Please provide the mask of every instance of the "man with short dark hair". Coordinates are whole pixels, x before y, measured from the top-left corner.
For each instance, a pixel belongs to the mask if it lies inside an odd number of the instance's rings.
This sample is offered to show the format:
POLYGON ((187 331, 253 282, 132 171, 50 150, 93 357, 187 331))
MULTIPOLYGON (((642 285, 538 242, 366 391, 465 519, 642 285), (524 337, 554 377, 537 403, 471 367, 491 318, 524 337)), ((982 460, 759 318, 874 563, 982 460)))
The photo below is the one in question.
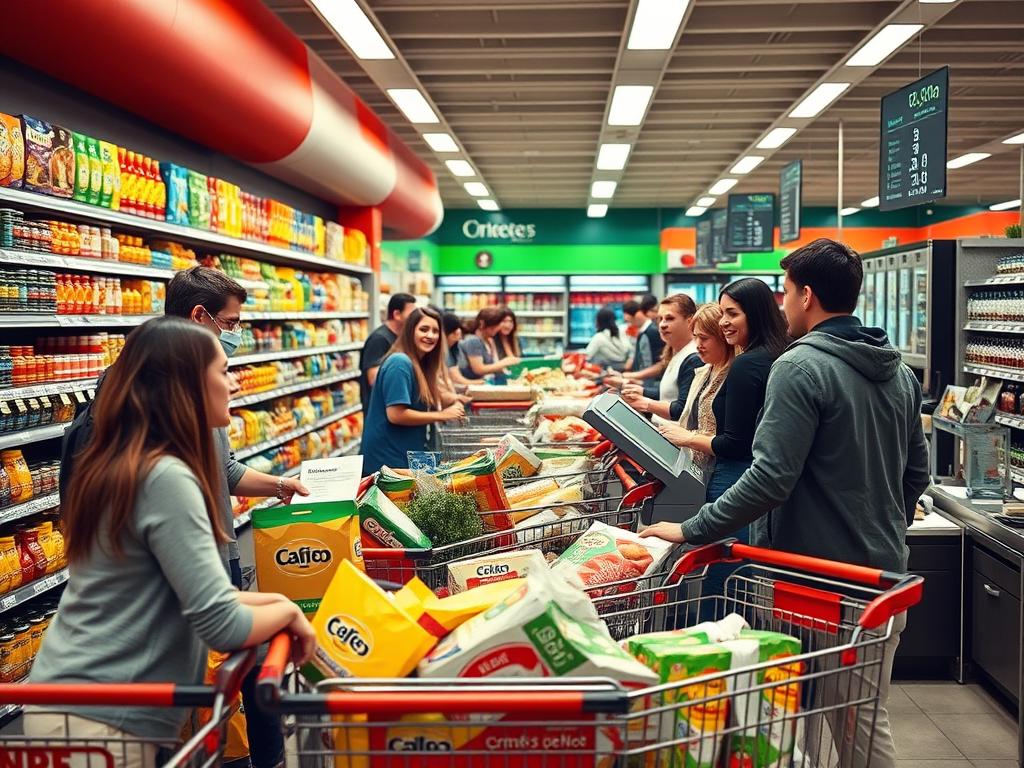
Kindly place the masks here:
POLYGON ((621 376, 611 376, 604 380, 611 386, 620 386, 627 381, 638 381, 643 385, 646 393, 656 396, 663 369, 661 354, 665 344, 661 337, 657 322, 658 299, 651 294, 645 294, 640 301, 628 300, 623 305, 623 313, 627 322, 638 331, 633 354, 626 366, 627 373, 621 376))
POLYGON ((387 308, 387 318, 383 324, 372 332, 364 343, 360 358, 360 369, 361 373, 359 381, 361 401, 364 409, 368 406, 372 388, 375 383, 378 370, 384 358, 388 353, 403 328, 405 320, 416 308, 416 298, 409 293, 395 293, 389 300, 387 308))
MULTIPOLYGON (((922 394, 917 380, 881 329, 865 327, 854 315, 864 273, 859 255, 841 243, 821 238, 791 253, 780 264, 786 270, 784 310, 794 342, 774 363, 769 376, 763 413, 753 439, 753 464, 725 494, 683 524, 657 523, 642 534, 697 544, 713 542, 753 522, 752 537, 757 545, 900 573, 906 571, 908 551, 904 540, 918 500, 929 484, 928 453, 920 418, 922 394)), ((869 764, 874 768, 892 768, 896 758, 886 706, 894 654, 907 618, 899 614, 884 648, 877 721, 872 707, 859 706, 856 735, 845 733, 843 710, 829 712, 828 719, 843 767, 869 764), (872 719, 877 732, 871 742, 872 719)), ((817 693, 828 700, 836 694, 824 682, 817 693)))

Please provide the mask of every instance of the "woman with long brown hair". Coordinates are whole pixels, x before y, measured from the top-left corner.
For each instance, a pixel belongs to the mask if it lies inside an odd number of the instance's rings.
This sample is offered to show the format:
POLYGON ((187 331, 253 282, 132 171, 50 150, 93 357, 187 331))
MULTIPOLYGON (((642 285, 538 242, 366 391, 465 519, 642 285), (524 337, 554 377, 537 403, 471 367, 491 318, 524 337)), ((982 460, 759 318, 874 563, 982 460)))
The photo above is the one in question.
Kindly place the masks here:
MULTIPOLYGON (((199 325, 167 316, 147 322, 131 334, 117 363, 110 368, 93 407, 93 439, 75 460, 76 471, 61 506, 71 575, 56 617, 46 633, 30 676, 31 682, 171 682, 191 686, 202 682, 208 648, 225 651, 259 644, 283 629, 298 637, 298 659, 310 659, 316 643, 313 631, 297 606, 279 595, 239 592, 232 587, 216 547, 226 536, 220 528, 215 489, 220 470, 211 431, 229 425, 229 378, 227 357, 214 335, 199 325)), ((188 712, 180 709, 71 707, 67 717, 38 708, 26 709, 25 732, 36 738, 153 739, 154 746, 126 764, 152 763, 157 743, 175 743, 188 712)))
POLYGON ((500 358, 493 338, 499 333, 501 325, 505 317, 505 309, 497 307, 487 307, 479 311, 471 334, 461 342, 461 351, 465 362, 459 368, 466 379, 478 379, 488 375, 500 374, 509 366, 520 362, 517 356, 505 356, 500 358))
POLYGON ((518 325, 515 313, 507 307, 502 307, 504 315, 498 327, 498 332, 494 338, 496 349, 499 356, 505 358, 522 358, 522 352, 518 334, 518 325))
POLYGON ((363 439, 363 474, 370 474, 385 466, 400 468, 408 466, 407 452, 427 450, 427 425, 463 418, 465 409, 453 393, 441 388, 440 383, 446 352, 441 335, 442 319, 434 309, 418 307, 406 320, 401 333, 380 367, 365 416, 363 439))

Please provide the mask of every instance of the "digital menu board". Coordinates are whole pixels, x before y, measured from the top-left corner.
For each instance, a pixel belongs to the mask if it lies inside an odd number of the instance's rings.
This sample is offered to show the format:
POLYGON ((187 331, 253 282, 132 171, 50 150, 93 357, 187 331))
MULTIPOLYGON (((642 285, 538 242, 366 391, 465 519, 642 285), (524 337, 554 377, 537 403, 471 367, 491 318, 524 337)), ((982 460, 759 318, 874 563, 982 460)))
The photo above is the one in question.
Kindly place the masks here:
POLYGON ((932 201, 946 196, 946 175, 949 69, 944 67, 882 98, 881 109, 879 175, 879 206, 881 211, 894 210, 932 201))
POLYGON ((802 160, 796 160, 785 166, 780 173, 779 216, 780 243, 786 243, 800 239, 801 229, 802 167, 802 160))
POLYGON ((727 224, 727 210, 714 210, 711 215, 711 251, 710 255, 712 264, 717 264, 729 260, 725 247, 726 242, 727 224))
POLYGON ((729 196, 727 208, 727 235, 725 248, 727 252, 771 252, 774 248, 775 195, 771 193, 757 193, 755 194, 734 194, 729 196))
POLYGON ((696 228, 696 255, 695 260, 697 266, 707 266, 711 264, 711 230, 712 224, 711 219, 707 218, 697 221, 696 228))

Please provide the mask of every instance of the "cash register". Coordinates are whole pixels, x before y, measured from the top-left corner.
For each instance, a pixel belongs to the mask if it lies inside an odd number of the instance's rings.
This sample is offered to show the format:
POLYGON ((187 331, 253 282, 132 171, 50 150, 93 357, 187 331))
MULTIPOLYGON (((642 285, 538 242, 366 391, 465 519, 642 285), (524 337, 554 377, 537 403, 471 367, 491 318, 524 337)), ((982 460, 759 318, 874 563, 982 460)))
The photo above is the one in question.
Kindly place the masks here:
POLYGON ((706 492, 702 470, 692 462, 689 451, 679 448, 657 431, 655 425, 614 393, 607 392, 593 399, 582 418, 663 486, 659 493, 646 501, 640 516, 644 524, 663 521, 681 522, 695 515, 705 502, 706 492))

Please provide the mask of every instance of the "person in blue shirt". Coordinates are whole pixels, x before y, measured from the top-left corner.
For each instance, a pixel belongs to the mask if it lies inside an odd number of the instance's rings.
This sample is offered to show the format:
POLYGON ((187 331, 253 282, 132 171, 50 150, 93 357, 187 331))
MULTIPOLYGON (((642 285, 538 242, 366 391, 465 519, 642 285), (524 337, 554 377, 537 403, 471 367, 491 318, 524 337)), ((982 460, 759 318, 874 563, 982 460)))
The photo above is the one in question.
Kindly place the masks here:
POLYGON ((400 335, 379 368, 365 417, 363 440, 363 475, 373 474, 385 465, 395 468, 408 467, 407 451, 427 451, 428 425, 464 418, 464 407, 454 394, 441 389, 440 382, 446 354, 446 345, 441 336, 442 318, 433 308, 418 308, 409 315, 400 335))

